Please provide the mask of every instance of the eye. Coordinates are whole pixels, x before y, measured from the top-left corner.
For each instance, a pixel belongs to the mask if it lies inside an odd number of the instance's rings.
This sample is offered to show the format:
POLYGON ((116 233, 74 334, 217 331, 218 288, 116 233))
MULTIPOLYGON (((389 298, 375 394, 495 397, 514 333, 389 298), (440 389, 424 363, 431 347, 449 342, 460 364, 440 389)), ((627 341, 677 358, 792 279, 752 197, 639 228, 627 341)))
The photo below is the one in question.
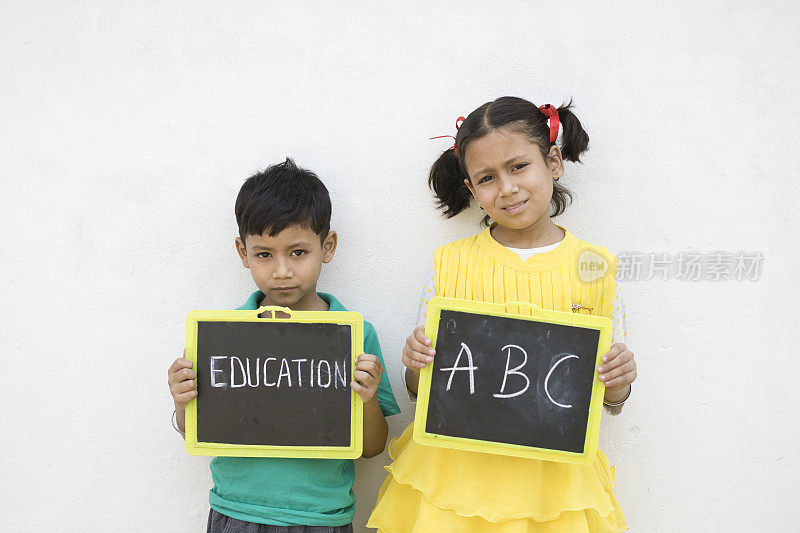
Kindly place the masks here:
POLYGON ((516 171, 521 169, 527 166, 529 164, 527 163, 520 163, 518 164, 517 164, 512 167, 512 171, 516 171))
POLYGON ((486 175, 478 180, 478 182, 479 184, 486 183, 490 181, 495 178, 491 175, 486 175))
POLYGON ((291 254, 292 256, 299 257, 307 254, 309 252, 306 250, 298 249, 291 252, 291 254))
POLYGON ((268 252, 261 252, 255 255, 258 257, 264 259, 271 257, 271 254, 268 252))

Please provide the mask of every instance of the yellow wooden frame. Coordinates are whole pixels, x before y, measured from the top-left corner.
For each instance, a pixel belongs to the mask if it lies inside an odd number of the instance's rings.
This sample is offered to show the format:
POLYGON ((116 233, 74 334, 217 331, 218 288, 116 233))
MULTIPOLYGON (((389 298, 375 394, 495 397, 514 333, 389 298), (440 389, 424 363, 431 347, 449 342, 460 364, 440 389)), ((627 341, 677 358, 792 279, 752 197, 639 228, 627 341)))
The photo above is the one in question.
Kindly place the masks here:
MULTIPOLYGON (((590 464, 595 460, 605 386, 595 377, 590 400, 586 436, 582 453, 571 452, 437 434, 426 432, 426 426, 433 364, 428 364, 420 373, 413 437, 416 442, 425 445, 527 458, 582 464, 590 464)), ((612 332, 612 324, 609 318, 556 311, 546 310, 527 302, 512 302, 497 304, 437 296, 430 300, 425 331, 435 349, 437 340, 440 312, 444 310, 460 311, 495 316, 595 329, 600 332, 595 367, 600 365, 601 357, 609 350, 612 332), (524 306, 532 310, 533 316, 509 312, 509 308, 518 309, 524 306)))
MULTIPOLYGON (((353 459, 361 456, 363 448, 363 402, 356 392, 351 389, 351 438, 349 447, 311 446, 243 445, 238 444, 197 442, 197 412, 196 399, 191 400, 186 406, 186 426, 185 430, 186 450, 193 455, 216 456, 260 457, 322 458, 333 459, 353 459)), ((363 341, 364 333, 363 318, 359 313, 350 311, 294 311, 288 308, 275 306, 266 306, 256 310, 192 311, 187 315, 186 342, 186 358, 192 361, 194 370, 197 371, 197 342, 198 322, 206 321, 253 322, 331 323, 351 326, 351 381, 355 366, 355 358, 363 352, 363 341), (289 318, 276 317, 276 313, 285 313, 289 318), (258 315, 267 312, 272 314, 264 319, 258 315)))

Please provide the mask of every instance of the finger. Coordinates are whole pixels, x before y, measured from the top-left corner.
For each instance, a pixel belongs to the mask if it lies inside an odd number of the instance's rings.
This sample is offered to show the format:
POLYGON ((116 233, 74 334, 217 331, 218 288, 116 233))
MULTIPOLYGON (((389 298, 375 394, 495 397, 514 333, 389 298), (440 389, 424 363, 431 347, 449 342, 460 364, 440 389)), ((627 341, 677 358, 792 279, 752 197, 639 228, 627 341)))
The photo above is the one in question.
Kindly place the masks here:
POLYGON ((374 380, 380 380, 382 373, 380 369, 370 364, 370 366, 357 366, 354 372, 354 376, 358 372, 364 372, 371 376, 374 380))
POLYGON ((189 368, 184 368, 174 373, 170 376, 170 383, 173 384, 182 382, 188 380, 193 380, 197 377, 196 373, 193 369, 189 368))
POLYGON ((415 338, 409 338, 405 346, 413 352, 417 352, 425 357, 424 361, 430 362, 433 355, 435 355, 435 350, 429 346, 425 345, 415 338))
POLYGON ((379 368, 383 368, 379 358, 375 355, 371 354, 360 354, 356 359, 356 365, 363 363, 372 363, 379 368))
POLYGON ((355 380, 365 386, 371 386, 377 384, 377 378, 368 372, 361 370, 356 370, 353 375, 355 380))
POLYGON ((403 358, 408 361, 414 363, 413 366, 417 368, 423 368, 433 360, 431 356, 414 351, 406 348, 403 352, 403 358))
POLYGON ((635 363, 632 361, 628 361, 613 368, 607 369, 600 375, 601 381, 608 381, 621 375, 631 371, 635 368, 635 363))
POLYGON ((380 366, 371 361, 362 361, 356 364, 355 371, 363 371, 368 373, 375 378, 377 378, 382 374, 380 366))
POLYGON ((605 363, 598 367, 598 373, 606 373, 613 369, 618 367, 628 362, 633 361, 633 353, 627 350, 619 354, 605 363))
POLYGON ((193 365, 192 361, 184 358, 177 358, 172 364, 169 368, 168 373, 172 374, 183 368, 191 368, 193 365))
POLYGON ((350 385, 353 390, 362 398, 362 400, 366 402, 370 400, 374 393, 370 391, 370 389, 360 384, 355 381, 351 381, 350 385))
POLYGON ((602 356, 602 362, 608 362, 627 349, 623 343, 614 343, 610 348, 608 352, 602 356))
POLYGON ((180 378, 179 381, 192 380, 196 379, 197 375, 195 371, 191 368, 184 368, 176 373, 176 377, 180 378))
POLYGON ((425 334, 425 330, 424 326, 418 326, 414 331, 413 337, 419 342, 426 346, 431 346, 431 341, 425 334))
POLYGON ((376 355, 370 354, 360 354, 356 359, 356 364, 365 363, 370 363, 380 367, 382 366, 380 359, 376 355))
POLYGON ((193 390, 188 392, 180 394, 174 395, 173 396, 175 402, 181 405, 185 405, 186 404, 193 399, 197 397, 197 391, 193 390))
POLYGON ((637 371, 635 369, 631 372, 629 372, 611 380, 605 382, 605 386, 608 388, 618 387, 624 385, 631 384, 636 379, 637 375, 637 371))
POLYGON ((426 367, 428 363, 426 362, 413 359, 405 355, 405 351, 402 360, 403 365, 412 370, 418 373, 422 369, 426 367))
POLYGON ((608 355, 604 356, 603 362, 603 366, 607 368, 611 365, 612 366, 618 366, 618 365, 633 359, 633 353, 626 348, 620 352, 613 355, 608 355))
POLYGON ((193 380, 189 380, 174 384, 171 389, 173 392, 173 394, 180 394, 188 392, 197 388, 197 382, 193 380))
POLYGON ((599 378, 602 381, 607 384, 615 378, 623 375, 635 370, 635 364, 632 360, 613 369, 600 375, 599 378))

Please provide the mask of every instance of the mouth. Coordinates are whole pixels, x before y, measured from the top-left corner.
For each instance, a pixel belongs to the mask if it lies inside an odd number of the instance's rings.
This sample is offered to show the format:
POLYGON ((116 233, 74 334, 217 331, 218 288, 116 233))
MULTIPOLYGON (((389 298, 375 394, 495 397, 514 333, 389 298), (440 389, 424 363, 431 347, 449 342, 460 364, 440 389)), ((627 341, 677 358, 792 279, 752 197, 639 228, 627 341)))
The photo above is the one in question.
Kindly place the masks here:
POLYGON ((502 208, 506 213, 512 214, 516 213, 520 211, 524 208, 528 201, 527 199, 516 203, 502 208))
POLYGON ((271 289, 271 291, 281 294, 289 293, 298 288, 293 286, 291 287, 276 287, 271 289))

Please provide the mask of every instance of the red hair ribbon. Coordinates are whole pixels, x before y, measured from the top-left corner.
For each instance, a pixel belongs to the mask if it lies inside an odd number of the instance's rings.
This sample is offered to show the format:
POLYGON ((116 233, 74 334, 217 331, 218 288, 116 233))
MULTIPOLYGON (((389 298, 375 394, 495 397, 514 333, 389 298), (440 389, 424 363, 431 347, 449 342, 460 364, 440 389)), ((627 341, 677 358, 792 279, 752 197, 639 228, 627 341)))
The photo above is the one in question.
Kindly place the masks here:
MULTIPOLYGON (((451 135, 443 135, 429 138, 429 140, 440 138, 444 138, 448 137, 454 139, 454 144, 447 149, 453 149, 455 154, 457 155, 456 151, 455 144, 456 137, 451 135)), ((456 120, 456 127, 457 133, 460 128, 461 124, 465 121, 465 117, 461 116, 456 120)))
POLYGON ((559 121, 558 110, 553 105, 547 104, 539 107, 540 112, 545 115, 549 120, 550 135, 549 142, 555 143, 558 135, 559 121))

